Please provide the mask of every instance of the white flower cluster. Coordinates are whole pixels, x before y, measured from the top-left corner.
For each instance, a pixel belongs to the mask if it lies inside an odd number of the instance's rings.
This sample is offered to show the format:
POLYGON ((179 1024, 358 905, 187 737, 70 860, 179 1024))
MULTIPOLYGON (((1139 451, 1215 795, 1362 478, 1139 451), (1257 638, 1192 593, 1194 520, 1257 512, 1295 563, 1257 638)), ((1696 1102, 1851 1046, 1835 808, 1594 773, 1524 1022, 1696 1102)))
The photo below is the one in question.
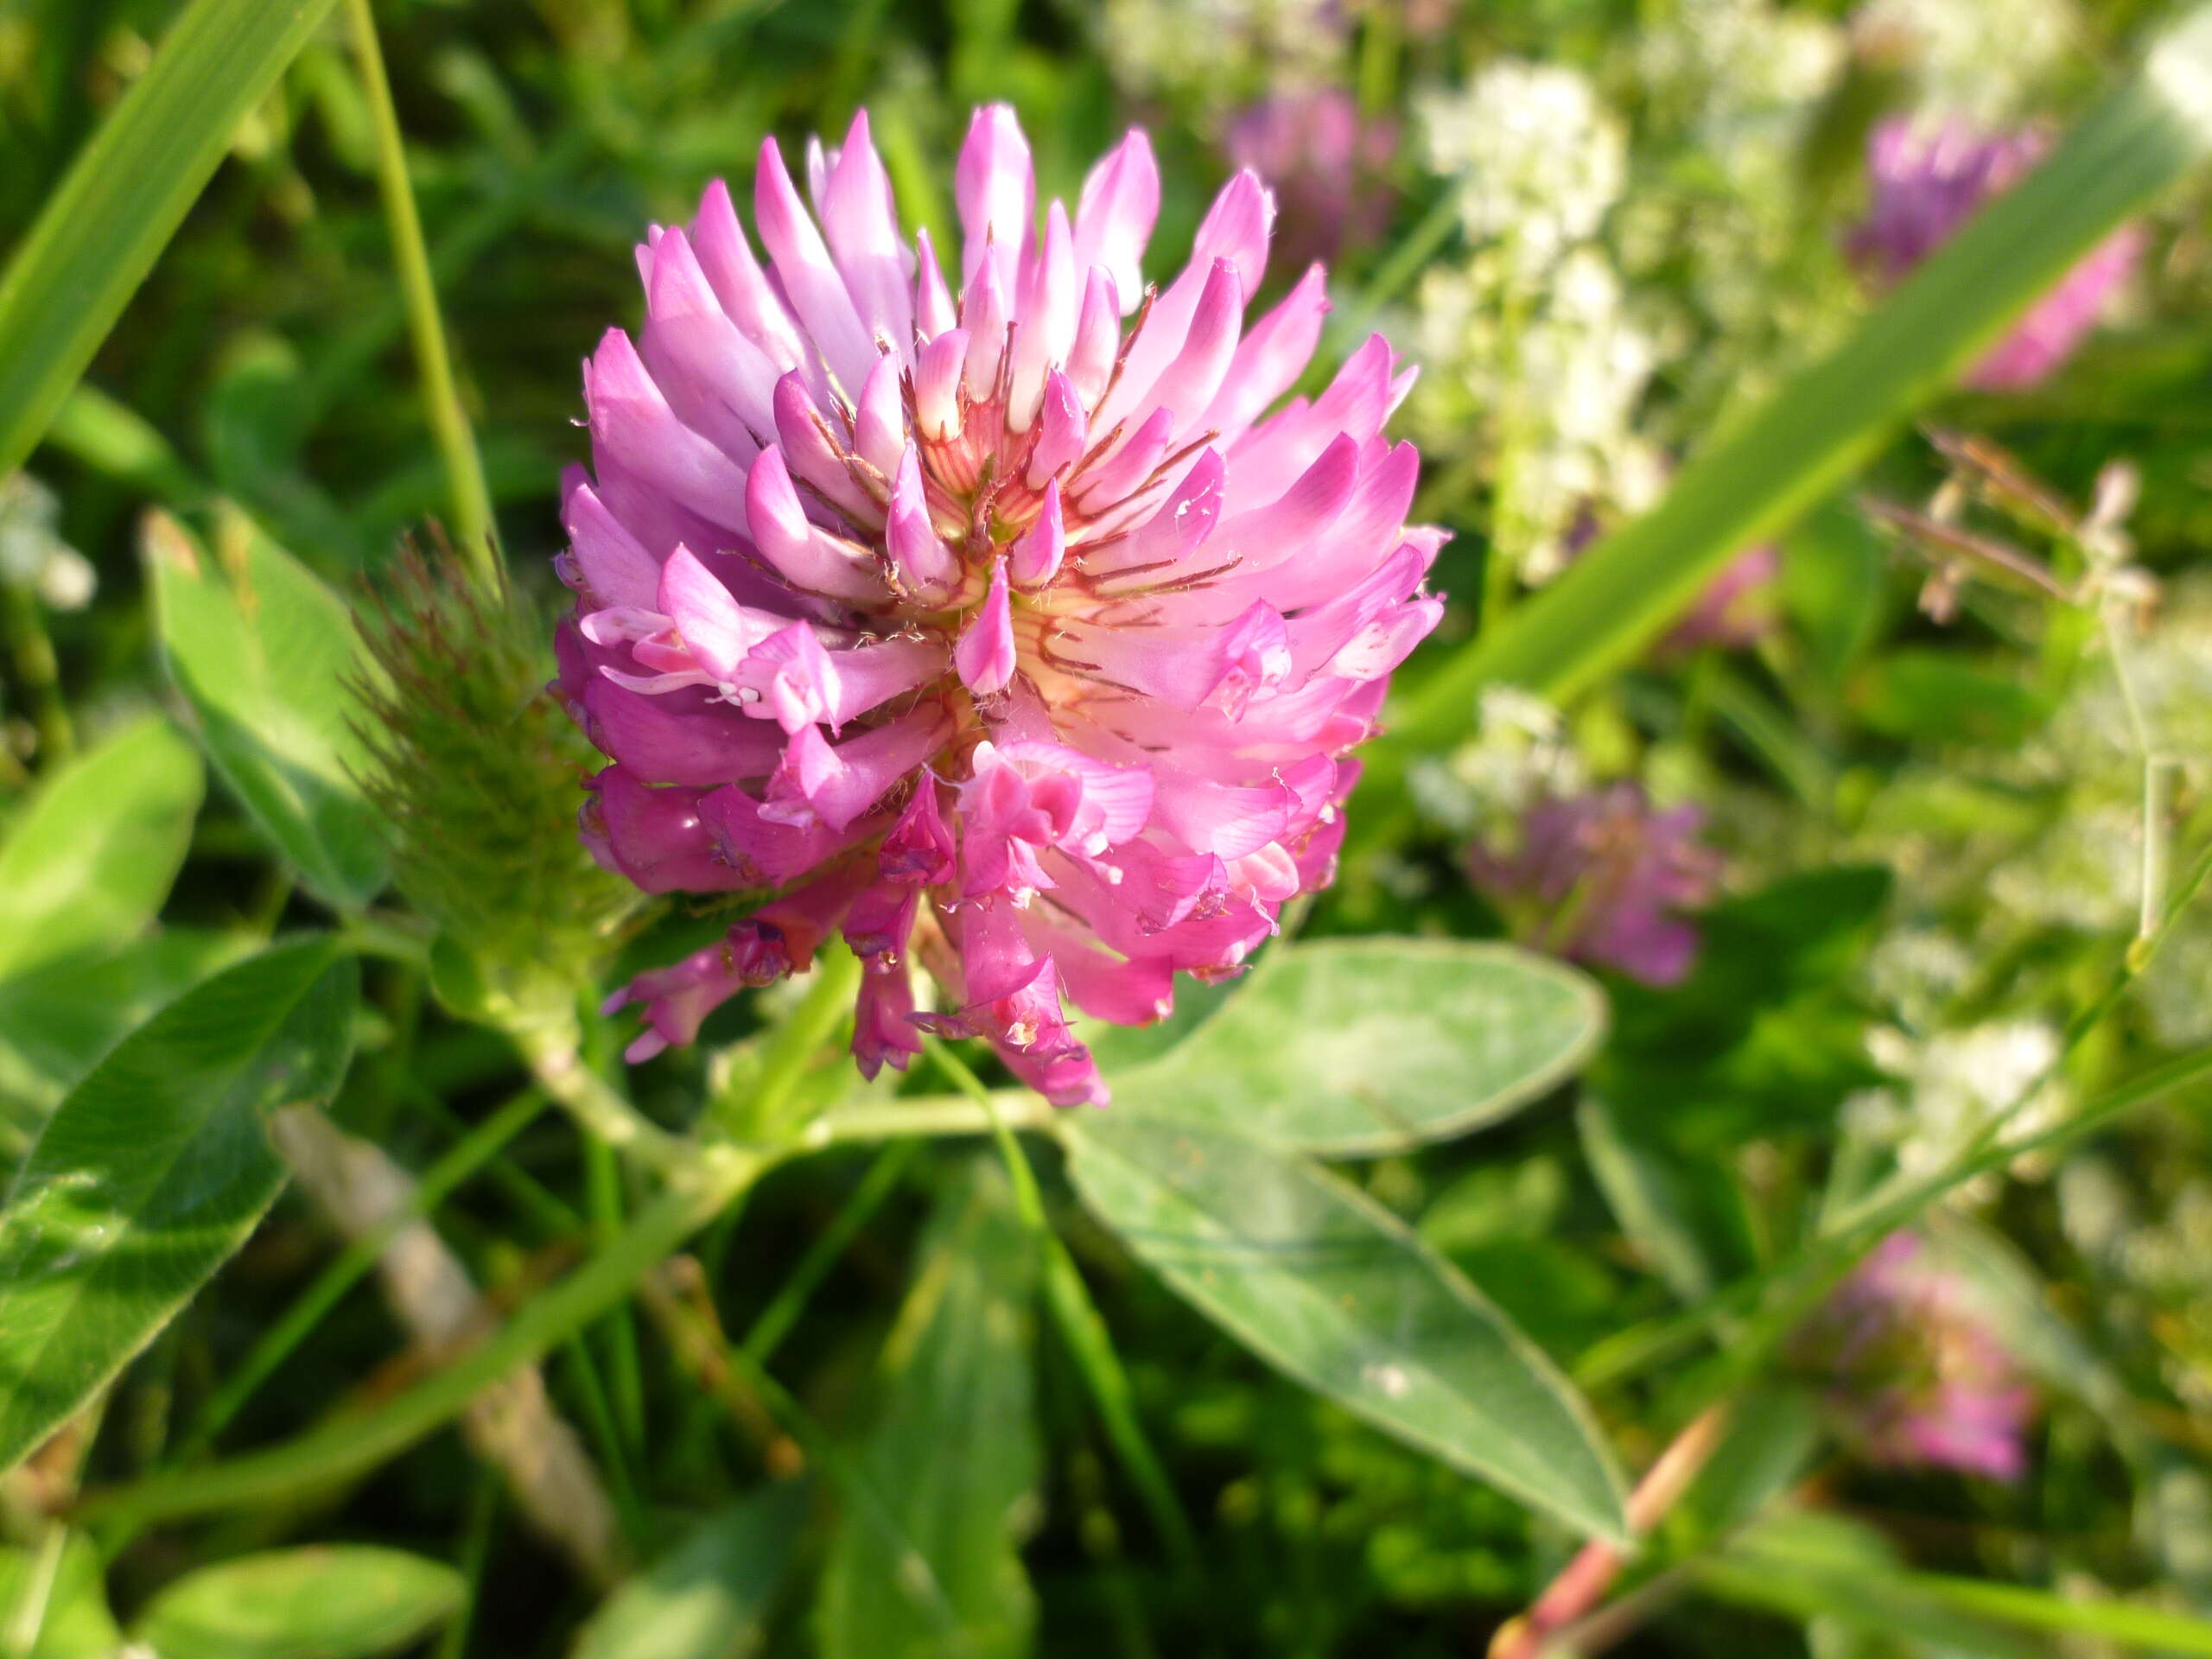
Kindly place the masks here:
POLYGON ((1418 809, 1431 821, 1464 838, 1518 823, 1529 807, 1545 794, 1573 794, 1583 787, 1583 767, 1558 709, 1541 696, 1512 686, 1491 686, 1481 693, 1474 735, 1445 758, 1422 760, 1412 770, 1408 782, 1418 809))
POLYGON ((1105 0, 1096 14, 1102 52, 1114 77, 1126 90, 1141 94, 1181 92, 1217 108, 1264 91, 1324 81, 1340 66, 1347 48, 1346 10, 1340 0, 1105 0))
POLYGON ((26 473, 0 478, 0 583, 31 592, 48 609, 74 612, 90 602, 98 585, 94 567, 60 537, 60 502, 52 491, 26 473))
POLYGON ((1430 92, 1417 102, 1427 163, 1437 175, 1456 180, 1460 215, 1471 242, 1503 244, 1512 262, 1532 273, 1548 270, 1573 245, 1594 236, 1626 183, 1627 139, 1624 124, 1603 105, 1589 79, 1568 67, 1504 59, 1486 67, 1465 89, 1430 92))
POLYGON ((1626 182, 1625 130, 1586 77, 1570 68, 1507 60, 1490 66, 1463 92, 1430 93, 1421 104, 1426 155, 1433 169, 1452 179, 1471 257, 1461 269, 1433 268, 1417 291, 1412 335, 1427 369, 1411 416, 1434 438, 1463 448, 1471 426, 1484 431, 1494 543, 1524 582, 1541 584, 1566 566, 1592 517, 1637 512, 1654 499, 1663 480, 1663 461, 1632 429, 1661 353, 1631 312, 1626 288, 1599 237, 1626 182))
POLYGON ((1846 1109, 1851 1131, 1890 1147, 1900 1169, 1910 1174, 1928 1174, 1950 1162, 1995 1120, 2005 1119, 2005 1138, 2011 1141, 2053 1122, 2064 1108, 2064 1090, 2057 1080, 2041 1082, 2061 1053, 2059 1032, 2050 1022, 2034 1018, 1996 1020, 1918 1039, 1895 1027, 1878 1027, 1867 1034, 1870 1057, 1898 1080, 1896 1086, 1855 1096, 1846 1109))
POLYGON ((1904 67, 1917 82, 1921 101, 1931 112, 1974 118, 1985 123, 2001 122, 2034 112, 2044 88, 2070 55, 2080 56, 2085 36, 2081 20, 2069 0, 1865 0, 1853 17, 1852 33, 1862 54, 1904 67))
POLYGON ((1677 443, 1770 389, 1775 379, 1827 346, 1856 309, 1853 290, 1831 242, 1803 234, 1808 207, 1805 147, 1814 123, 1841 78, 1850 55, 1845 30, 1829 20, 1763 0, 1683 0, 1624 52, 1624 74, 1639 89, 1638 154, 1651 160, 1614 217, 1612 234, 1624 271, 1669 310, 1669 374, 1677 443))
MULTIPOLYGON (((1993 873, 1989 893, 2001 908, 2019 918, 2091 931, 2125 928, 2137 917, 2140 902, 2143 833, 2141 760, 2120 679, 2109 665, 2094 670, 2014 764, 2013 776, 2024 783, 2066 785, 2063 805, 2043 835, 1993 873)), ((2199 797, 2212 785, 2212 582, 2197 577, 2175 583, 2148 634, 2129 644, 2126 667, 2153 748, 2179 772, 2179 788, 2199 797)), ((2212 980, 2212 901, 2201 899, 2186 910, 2134 988, 2154 1039, 2171 1046, 2189 1046, 2212 1039, 2212 1002, 2203 989, 2212 980)))
POLYGON ((1693 130, 1738 189, 1760 193, 1783 184, 1790 159, 1824 99, 1836 85, 1849 53, 1844 31, 1827 20, 1800 10, 1779 10, 1767 0, 1681 0, 1666 19, 1640 35, 1637 49, 1637 72, 1655 116, 1693 130))

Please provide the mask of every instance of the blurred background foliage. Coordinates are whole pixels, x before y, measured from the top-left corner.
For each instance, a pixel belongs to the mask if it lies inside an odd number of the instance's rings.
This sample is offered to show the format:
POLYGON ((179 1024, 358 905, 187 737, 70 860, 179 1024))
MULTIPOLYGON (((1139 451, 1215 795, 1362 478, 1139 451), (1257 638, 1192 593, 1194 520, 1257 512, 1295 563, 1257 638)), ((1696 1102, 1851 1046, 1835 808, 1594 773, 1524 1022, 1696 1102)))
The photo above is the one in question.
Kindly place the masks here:
MULTIPOLYGON (((2176 898, 2212 823, 2212 245, 2201 181, 2159 205, 2104 328, 2028 389, 1961 392, 1762 553, 1740 610, 1565 708, 1491 687, 1452 739, 1357 799, 1340 883, 1301 922, 1307 935, 1508 936, 1582 957, 1611 999, 1611 1032, 1582 1083, 1478 1135, 1362 1160, 1356 1182, 1497 1302, 1586 1389, 1628 1467, 1641 1471, 1712 1399, 1738 1401, 1726 1440, 1632 1571, 1620 1651, 1662 1656, 2212 1652, 2212 916, 2185 912, 2093 1027, 2140 926, 2147 832, 2176 898), (1922 1228, 1948 1288, 1925 1339, 1962 1320, 2026 1391, 2016 1469, 1886 1456, 1866 1414, 1885 1389, 1938 1386, 1910 1354, 1871 1381, 1770 1328, 1747 1379, 1736 1344, 1780 1317, 1757 1295, 1890 1181, 1957 1169, 1984 1136, 2089 1122, 2113 1091, 2180 1065, 2185 1084, 2152 1111, 2020 1154, 1948 1190, 1922 1228), (1671 900, 1694 931, 1680 973, 1640 973, 1512 861, 1544 800, 1630 789, 1618 830, 1630 855, 1695 855, 1671 900), (2004 573, 1961 535, 2048 574, 2040 588, 2004 573)), ((1400 423, 1426 458, 1421 512, 1454 539, 1440 640, 1404 671, 1415 695, 1448 653, 1634 518, 1700 445, 1843 338, 1872 302, 1850 233, 1868 194, 1864 156, 1878 119, 1901 113, 2062 130, 2139 56, 2171 10, 2153 0, 379 0, 375 10, 464 399, 519 601, 551 610, 558 478, 582 453, 577 362, 640 308, 631 252, 766 136, 836 135, 865 102, 909 225, 947 223, 950 163, 976 103, 1014 103, 1057 195, 1134 119, 1160 146, 1166 194, 1152 274, 1173 268, 1211 194, 1238 160, 1275 181, 1281 237, 1332 263, 1326 359, 1382 327, 1425 372, 1400 423)), ((1268 1370, 1135 1264, 1048 1167, 1046 1199, 1109 1325, 1196 1558, 1132 1487, 1076 1366, 1039 1335, 1033 1264, 996 1167, 965 1143, 840 1149, 779 1171, 664 1285, 555 1350, 543 1372, 587 1491, 559 1517, 517 1512, 473 1427, 327 1483, 54 1554, 45 1515, 195 1455, 240 1361, 359 1236, 296 1188, 124 1376, 91 1448, 51 1445, 0 1488, 0 1590, 43 1573, 54 1610, 35 1646, 96 1655, 117 1641, 104 1592, 168 1656, 326 1649, 252 1644, 221 1610, 280 1603, 303 1582, 353 1586, 347 1652, 1151 1654, 1478 1651, 1568 1560, 1574 1541, 1495 1491, 1268 1370), (906 1503, 917 1468, 966 1495, 933 1510, 957 1629, 884 1622, 880 1586, 904 1566, 789 1480, 850 1461, 906 1503), (683 1316, 753 1336, 735 1371, 688 1348, 683 1316), (353 1554, 290 1558, 289 1544, 346 1540, 353 1554)), ((252 784, 220 781, 148 712, 222 688, 232 648, 208 613, 196 658, 168 616, 194 580, 289 556, 350 601, 379 583, 406 534, 447 513, 376 177, 374 115, 342 28, 319 31, 238 134, 226 160, 0 507, 0 830, 72 755, 113 824, 111 885, 158 881, 159 950, 71 975, 0 933, 0 1127, 12 1163, 92 1056, 253 944, 383 884, 367 846, 324 868, 271 857, 247 804, 252 784)), ((637 1206, 634 1176, 537 1115, 507 1038, 451 1014, 492 992, 419 942, 366 967, 356 1059, 330 1118, 405 1180, 468 1147, 435 1231, 495 1319, 551 1281, 637 1206)), ((0 247, 15 243, 180 10, 173 0, 0 0, 0 247)), ((433 1363, 417 1323, 372 1281, 341 1287, 219 1443, 250 1446, 389 1397, 433 1363)), ((731 1097, 761 1020, 724 1016, 706 1050, 638 1074, 649 1116, 680 1122, 702 1097, 731 1097)), ((514 874, 579 938, 618 906, 520 814, 514 874)), ((492 702, 543 671, 512 639, 481 664, 492 702)), ((493 764, 415 734, 414 765, 493 764)), ((586 1060, 612 1071, 613 1034, 588 1015, 586 1060)))

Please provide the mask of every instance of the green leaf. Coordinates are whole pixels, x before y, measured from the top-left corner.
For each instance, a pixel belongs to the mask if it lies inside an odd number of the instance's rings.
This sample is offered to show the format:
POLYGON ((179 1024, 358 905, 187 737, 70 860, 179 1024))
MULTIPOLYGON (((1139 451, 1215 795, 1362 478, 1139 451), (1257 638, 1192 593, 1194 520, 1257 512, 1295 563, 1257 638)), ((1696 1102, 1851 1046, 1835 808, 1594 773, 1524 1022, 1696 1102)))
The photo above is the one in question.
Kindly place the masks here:
POLYGON ((197 716, 201 741, 218 770, 274 846, 321 897, 339 908, 359 908, 384 887, 389 861, 380 818, 355 782, 364 756, 351 726, 358 702, 346 681, 363 671, 352 620, 345 605, 297 562, 236 515, 222 522, 226 570, 219 570, 176 519, 155 512, 146 520, 143 543, 165 660, 171 677, 197 716))
POLYGON ((1904 1637, 1946 1653, 1986 1659, 2033 1659, 2046 1649, 2029 1647, 1994 1624, 1961 1613, 1930 1597, 1913 1592, 1889 1542, 1868 1526, 1841 1516, 1786 1510, 1748 1531, 1719 1556, 1696 1564, 1697 1583, 1719 1599, 1796 1618, 1833 1621, 1846 1630, 1904 1637))
POLYGON ((1732 1408, 1724 1436, 1682 1499, 1680 1510, 1703 1538, 1720 1538, 1755 1519, 1802 1477, 1821 1445, 1821 1421, 1816 1400, 1804 1389, 1773 1383, 1751 1389, 1732 1408))
POLYGON ((1160 1059, 1113 1079, 1116 1107, 1179 1123, 1226 1126, 1321 1156, 1374 1156, 1459 1135, 1499 1120, 1556 1087, 1591 1055, 1605 1030, 1603 995, 1579 971, 1506 945, 1363 938, 1274 948, 1223 1008, 1160 1059))
POLYGON ((699 1527, 684 1543, 617 1589, 583 1627, 571 1652, 571 1659, 747 1659, 762 1645, 770 1603, 791 1561, 804 1510, 804 1489, 794 1484, 759 1491, 724 1510, 699 1527))
POLYGON ((2004 1583, 1906 1571, 1873 1535, 1841 1518, 1798 1514, 1764 1523, 1697 1574, 1707 1589, 1726 1599, 1783 1612, 1830 1618, 1848 1627, 1906 1635, 1959 1652, 2008 1658, 2050 1652, 2049 1646, 2023 1643, 2013 1631, 2089 1636, 2124 1650, 2162 1656, 2212 1656, 2212 1621, 2172 1610, 2004 1583))
POLYGON ((463 1577, 450 1567, 394 1549, 362 1546, 313 1546, 246 1556, 188 1573, 158 1593, 134 1624, 132 1637, 165 1659, 368 1659, 407 1647, 456 1614, 467 1594, 463 1577))
POLYGON ((1993 200, 1880 307, 1838 351, 1790 380, 1772 399, 1695 454, 1656 509, 1605 539, 1556 582, 1478 638, 1429 677, 1378 747, 1395 764, 1465 732, 1479 689, 1504 683, 1563 699, 1637 658, 1733 554, 1777 532, 1828 494, 1918 409, 1945 391, 2010 324, 2120 223, 2152 205, 2212 149, 2212 111, 2203 89, 2212 79, 2212 10, 2198 10, 2158 42, 2139 74, 2099 105, 2023 183, 1993 200))
POLYGON ((58 1561, 41 1560, 38 1551, 0 1548, 0 1632, 11 1633, 10 1620, 27 1616, 26 1594, 37 1594, 41 1574, 52 1567, 36 1627, 38 1636, 26 1654, 9 1649, 12 1659, 114 1659, 123 1638, 108 1606, 99 1554, 86 1537, 74 1532, 66 1538, 58 1561))
POLYGON ((1739 1186, 1719 1154, 1707 1149, 1676 1150, 1635 1124, 1623 1122, 1596 1097, 1586 1096, 1578 1105, 1577 1122, 1591 1170, 1624 1232, 1680 1298, 1694 1305, 1758 1268, 1749 1210, 1739 1186))
POLYGON ((886 1350, 883 1413, 842 1484, 844 1502, 819 1591, 818 1630, 823 1659, 917 1659, 925 1656, 1007 1659, 1029 1651, 1036 1605, 1016 1546, 1031 1522, 1041 1461, 1033 1411, 1033 1306, 1038 1251, 1017 1216, 1002 1172, 979 1157, 943 1196, 918 1253, 919 1271, 886 1350))
POLYGON ((0 982, 0 1097, 41 1114, 65 1096, 117 1040, 192 986, 252 951, 259 942, 248 934, 167 930, 112 950, 73 956, 0 982))
POLYGON ((114 948, 137 937, 160 911, 187 854, 204 785, 200 759, 165 719, 151 716, 124 728, 66 766, 45 784, 0 846, 0 979, 78 952, 114 948))
POLYGON ((42 208, 0 278, 0 477, 22 465, 227 150, 238 128, 328 12, 332 0, 194 0, 42 208))
POLYGON ((0 1216, 0 1471, 16 1465, 143 1346, 245 1238, 283 1183, 284 1171, 264 1135, 264 1116, 281 1105, 327 1099, 340 1081, 350 1052, 358 968, 331 940, 315 939, 273 948, 190 991, 121 1043, 58 1107, 16 1177, 0 1216))
POLYGON ((1831 500, 1810 513, 1793 529, 1784 542, 1779 588, 1781 601, 1795 633, 1804 642, 1809 661, 1828 684, 1837 684, 1871 642, 1880 622, 1887 561, 1887 551, 1864 516, 1842 501, 1831 500))
POLYGON ((1986 668, 1961 659, 1956 652, 1923 647, 1901 647, 1889 652, 1856 678, 1851 693, 1858 715, 1872 730, 1905 741, 2013 746, 2027 738, 2049 718, 2052 702, 2029 685, 2015 664, 1999 662, 1986 668))
POLYGON ((1065 1120, 1074 1182, 1093 1211, 1178 1293, 1271 1364, 1402 1440, 1590 1534, 1626 1539, 1620 1476, 1586 1407, 1544 1356, 1461 1275, 1382 1208, 1331 1173, 1259 1140, 1193 1122, 1168 1122, 1119 1106, 1065 1120))

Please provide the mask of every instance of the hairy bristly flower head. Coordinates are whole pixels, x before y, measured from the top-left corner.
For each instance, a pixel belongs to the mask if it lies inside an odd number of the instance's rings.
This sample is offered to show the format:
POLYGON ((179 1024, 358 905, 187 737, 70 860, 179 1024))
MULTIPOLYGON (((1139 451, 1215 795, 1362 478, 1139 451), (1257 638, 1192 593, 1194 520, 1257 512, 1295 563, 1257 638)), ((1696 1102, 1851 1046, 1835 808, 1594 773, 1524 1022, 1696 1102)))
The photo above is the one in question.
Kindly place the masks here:
POLYGON ((864 112, 836 151, 810 147, 804 197, 772 139, 762 147, 753 198, 762 259, 717 183, 689 226, 652 230, 639 254, 647 305, 639 340, 610 332, 585 369, 594 474, 569 480, 563 572, 578 601, 561 639, 563 695, 611 763, 593 779, 583 833, 601 861, 652 893, 774 890, 777 896, 696 957, 641 978, 616 999, 645 1007, 633 1058, 691 1039, 707 1012, 737 990, 801 969, 838 931, 864 963, 854 1048, 864 1072, 906 1064, 923 1030, 988 1038, 1017 1074, 1062 1104, 1104 1099, 1096 1065, 1069 1030, 1067 1004, 1112 1022, 1142 1023, 1169 1010, 1176 973, 1233 975, 1290 896, 1330 880, 1356 745, 1369 734, 1390 672, 1439 615, 1422 583, 1442 534, 1405 526, 1418 456, 1380 431, 1409 382, 1379 336, 1357 351, 1319 397, 1283 400, 1314 349, 1327 302, 1319 266, 1248 327, 1244 309, 1265 275, 1274 202, 1256 176, 1240 172, 1204 219, 1186 270, 1156 292, 1140 276, 1160 189, 1149 143, 1135 131, 1091 170, 1075 207, 1038 205, 1027 143, 1009 109, 977 111, 958 163, 959 252, 903 236, 864 112), (912 960, 938 982, 940 1012, 918 1010, 912 960))

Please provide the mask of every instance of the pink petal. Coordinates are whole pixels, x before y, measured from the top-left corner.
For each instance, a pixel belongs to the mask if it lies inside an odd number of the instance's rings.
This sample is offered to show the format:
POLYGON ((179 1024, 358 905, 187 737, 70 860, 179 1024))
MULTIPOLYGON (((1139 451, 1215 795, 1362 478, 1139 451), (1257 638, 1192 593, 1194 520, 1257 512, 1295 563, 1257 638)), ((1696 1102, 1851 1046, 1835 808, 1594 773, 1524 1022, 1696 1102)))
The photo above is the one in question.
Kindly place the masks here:
POLYGON ((1124 313, 1134 310, 1144 289, 1140 260, 1157 219, 1160 191, 1159 172, 1147 133, 1134 127, 1119 144, 1093 168, 1084 181, 1078 202, 1074 236, 1074 256, 1081 267, 1104 266, 1123 301, 1124 313))
POLYGON ((976 111, 957 166, 955 194, 964 236, 963 280, 972 287, 988 247, 1002 292, 1010 295, 1017 291, 1017 280, 1033 231, 1035 212, 1035 185, 1028 145, 1011 106, 998 103, 976 111))
POLYGON ((1038 521, 1014 542, 1007 552, 1007 567, 1014 585, 1026 588, 1041 588, 1052 582, 1058 573, 1065 556, 1065 538, 1058 482, 1048 483, 1038 521))
POLYGON ((877 353, 829 249, 791 183, 775 139, 763 139, 755 178, 755 214, 758 229, 785 296, 835 377, 846 387, 857 389, 877 353))
POLYGON ((1014 676, 1017 664, 1005 563, 995 563, 988 595, 958 640, 954 652, 954 665, 963 683, 973 695, 983 696, 1002 692, 1014 676))

